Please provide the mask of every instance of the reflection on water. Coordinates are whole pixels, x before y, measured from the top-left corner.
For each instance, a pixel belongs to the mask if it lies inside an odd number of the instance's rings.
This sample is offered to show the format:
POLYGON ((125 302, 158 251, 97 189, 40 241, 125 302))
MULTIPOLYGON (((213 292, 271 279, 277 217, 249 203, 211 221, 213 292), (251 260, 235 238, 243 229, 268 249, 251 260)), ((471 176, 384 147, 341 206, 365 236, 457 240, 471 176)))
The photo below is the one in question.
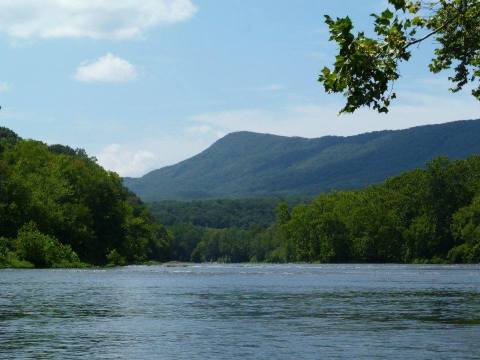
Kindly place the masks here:
POLYGON ((202 265, 183 267, 131 267, 107 270, 0 270, 0 358, 115 359, 148 358, 171 359, 371 359, 376 358, 405 359, 480 359, 480 266, 330 265, 202 265))

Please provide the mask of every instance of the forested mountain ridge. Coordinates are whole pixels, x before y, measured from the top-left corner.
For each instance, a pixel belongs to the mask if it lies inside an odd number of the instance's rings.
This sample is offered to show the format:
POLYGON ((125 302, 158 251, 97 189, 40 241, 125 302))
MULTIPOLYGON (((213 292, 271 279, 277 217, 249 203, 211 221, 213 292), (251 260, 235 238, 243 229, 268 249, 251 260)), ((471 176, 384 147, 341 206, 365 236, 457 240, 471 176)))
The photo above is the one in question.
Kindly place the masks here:
POLYGON ((198 155, 174 165, 153 171, 140 178, 125 178, 123 183, 145 201, 205 199, 212 198, 231 198, 269 196, 309 196, 328 191, 361 188, 368 185, 381 182, 391 176, 397 175, 404 171, 424 167, 427 162, 439 156, 447 156, 451 159, 461 159, 473 154, 480 154, 480 120, 469 120, 436 125, 423 126, 402 130, 372 132, 349 137, 329 136, 313 139, 280 136, 247 132, 240 132, 229 134, 198 155))
POLYGON ((184 202, 166 201, 149 205, 154 217, 170 227, 155 223, 148 210, 136 196, 124 187, 118 175, 105 170, 82 150, 60 145, 48 145, 34 140, 23 140, 7 129, 0 128, 0 267, 70 267, 83 266, 87 263, 96 265, 142 263, 149 260, 165 261, 170 260, 205 262, 215 261, 228 262, 437 262, 468 263, 480 261, 480 156, 472 156, 465 160, 450 161, 445 157, 436 158, 425 166, 360 190, 321 194, 314 199, 287 198, 288 202, 278 198, 216 200, 184 202))

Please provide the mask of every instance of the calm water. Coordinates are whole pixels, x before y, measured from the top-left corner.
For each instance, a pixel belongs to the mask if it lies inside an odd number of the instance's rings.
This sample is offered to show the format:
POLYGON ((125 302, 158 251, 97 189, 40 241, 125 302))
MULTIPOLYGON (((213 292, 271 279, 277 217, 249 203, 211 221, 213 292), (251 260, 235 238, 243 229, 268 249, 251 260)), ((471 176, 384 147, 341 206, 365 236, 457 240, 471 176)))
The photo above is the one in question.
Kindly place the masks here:
POLYGON ((325 265, 203 265, 183 267, 132 267, 104 270, 0 270, 0 358, 113 359, 359 359, 480 359, 480 266, 325 265))

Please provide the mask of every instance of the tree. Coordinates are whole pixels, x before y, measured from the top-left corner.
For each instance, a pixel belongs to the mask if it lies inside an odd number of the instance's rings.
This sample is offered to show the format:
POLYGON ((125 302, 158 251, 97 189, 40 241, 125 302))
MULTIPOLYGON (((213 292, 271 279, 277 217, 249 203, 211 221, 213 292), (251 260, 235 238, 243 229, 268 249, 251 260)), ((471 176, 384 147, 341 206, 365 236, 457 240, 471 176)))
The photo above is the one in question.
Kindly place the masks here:
POLYGON ((450 250, 448 256, 451 262, 459 262, 476 263, 480 262, 480 197, 476 196, 470 205, 460 209, 453 215, 452 230, 453 234, 457 246, 450 250))
POLYGON ((105 170, 97 164, 95 159, 90 157, 81 149, 75 150, 63 145, 47 145, 37 141, 20 139, 16 134, 6 128, 0 128, 0 237, 6 238, 0 246, 2 262, 6 262, 13 266, 11 259, 29 262, 37 267, 66 266, 73 266, 80 260, 85 263, 103 265, 109 262, 119 263, 118 259, 123 258, 128 263, 136 263, 148 260, 167 260, 170 252, 170 235, 165 228, 156 224, 143 203, 122 185, 122 179, 116 174, 105 170), (5 254, 6 244, 14 244, 5 254))
POLYGON ((72 250, 70 246, 61 244, 57 239, 51 236, 43 234, 39 231, 35 223, 29 222, 19 230, 15 245, 18 255, 21 259, 29 261, 37 267, 46 267, 71 265, 80 264, 80 261, 76 253, 72 250))
POLYGON ((346 104, 340 112, 352 113, 363 106, 371 107, 381 113, 387 113, 392 100, 396 98, 396 94, 393 90, 393 84, 399 77, 399 63, 410 60, 412 46, 434 38, 438 45, 434 52, 434 57, 429 67, 431 72, 438 73, 444 70, 453 69, 453 74, 448 79, 454 84, 450 91, 457 92, 463 89, 469 83, 473 84, 472 95, 480 101, 480 85, 478 81, 480 74, 480 0, 388 0, 389 7, 380 14, 373 14, 375 37, 369 37, 363 32, 353 33, 354 25, 349 17, 333 19, 326 14, 325 18, 330 30, 330 41, 334 41, 340 46, 333 68, 324 67, 319 78, 327 93, 342 93, 346 99, 346 104))

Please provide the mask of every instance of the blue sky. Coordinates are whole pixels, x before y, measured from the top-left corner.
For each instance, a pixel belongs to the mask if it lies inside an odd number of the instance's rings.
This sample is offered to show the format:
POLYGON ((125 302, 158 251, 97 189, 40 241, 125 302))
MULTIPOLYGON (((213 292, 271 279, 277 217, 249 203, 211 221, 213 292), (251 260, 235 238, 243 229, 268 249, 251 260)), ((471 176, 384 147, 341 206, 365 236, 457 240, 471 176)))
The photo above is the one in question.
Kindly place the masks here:
POLYGON ((385 0, 295 0, 41 0, 0 1, 0 48, 2 55, 0 71, 0 125, 12 128, 23 137, 39 139, 49 143, 62 143, 84 148, 104 166, 126 176, 139 176, 150 170, 182 160, 203 150, 220 137, 232 131, 246 130, 294 136, 350 135, 368 131, 405 128, 416 125, 479 118, 480 106, 467 91, 453 95, 448 92, 447 74, 433 75, 426 70, 433 44, 425 44, 414 50, 414 62, 402 66, 402 79, 394 85, 399 96, 389 115, 379 115, 369 110, 362 110, 354 115, 338 117, 337 113, 343 103, 341 97, 324 94, 316 78, 322 66, 331 64, 336 48, 327 41, 328 33, 323 21, 323 14, 338 16, 350 15, 361 30, 371 30, 369 14, 383 8, 385 0))

